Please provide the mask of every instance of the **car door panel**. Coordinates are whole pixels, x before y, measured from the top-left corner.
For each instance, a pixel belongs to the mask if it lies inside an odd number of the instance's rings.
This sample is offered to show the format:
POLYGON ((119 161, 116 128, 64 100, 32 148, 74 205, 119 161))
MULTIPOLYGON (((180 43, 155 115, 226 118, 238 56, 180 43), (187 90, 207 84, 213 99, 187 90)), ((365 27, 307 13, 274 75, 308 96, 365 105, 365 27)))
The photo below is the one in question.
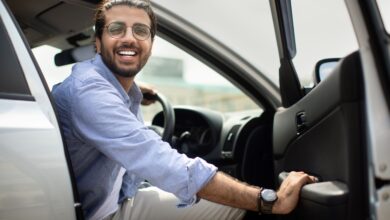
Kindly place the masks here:
POLYGON ((64 152, 64 148, 59 127, 44 82, 40 79, 39 70, 36 64, 15 20, 4 2, 0 0, 0 66, 3 67, 0 72, 0 172, 0 219, 76 219, 75 209, 78 205, 74 203, 74 196, 68 166, 64 152))
POLYGON ((276 175, 285 171, 301 170, 318 177, 321 182, 305 186, 301 194, 301 199, 295 214, 298 219, 329 219, 329 214, 334 219, 359 219, 363 212, 362 203, 363 190, 362 186, 364 161, 362 144, 364 140, 362 136, 362 89, 360 60, 359 53, 355 52, 343 59, 330 76, 294 105, 285 109, 281 109, 275 114, 274 125, 274 139, 273 137, 276 175))

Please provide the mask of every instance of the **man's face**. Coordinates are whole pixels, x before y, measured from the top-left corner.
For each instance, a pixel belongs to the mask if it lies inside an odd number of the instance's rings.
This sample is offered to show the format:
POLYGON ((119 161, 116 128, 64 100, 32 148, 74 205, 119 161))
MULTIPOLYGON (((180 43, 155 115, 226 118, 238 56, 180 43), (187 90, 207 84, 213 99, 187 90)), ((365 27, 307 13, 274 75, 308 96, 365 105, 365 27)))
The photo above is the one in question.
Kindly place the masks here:
POLYGON ((149 27, 152 25, 148 15, 144 10, 131 7, 118 5, 113 7, 105 12, 105 22, 106 26, 113 22, 123 22, 127 27, 126 35, 124 37, 116 39, 109 35, 105 26, 101 39, 97 38, 96 41, 96 48, 98 53, 100 53, 104 62, 113 73, 126 77, 134 77, 143 67, 146 63, 150 55, 151 55, 152 41, 151 37, 145 40, 138 40, 133 36, 131 28, 134 24, 143 24, 149 27))

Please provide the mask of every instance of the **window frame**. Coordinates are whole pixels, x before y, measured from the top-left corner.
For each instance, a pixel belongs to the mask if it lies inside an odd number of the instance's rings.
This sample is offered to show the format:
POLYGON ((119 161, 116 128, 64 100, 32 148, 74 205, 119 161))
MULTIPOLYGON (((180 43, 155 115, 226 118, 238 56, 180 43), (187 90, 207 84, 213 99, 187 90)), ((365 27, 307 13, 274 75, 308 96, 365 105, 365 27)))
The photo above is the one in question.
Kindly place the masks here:
POLYGON ((0 74, 0 81, 6 83, 11 82, 7 84, 11 87, 5 88, 0 88, 0 99, 22 100, 29 101, 33 101, 35 100, 28 85, 27 80, 25 76, 14 47, 11 40, 6 26, 1 17, 0 22, 0 27, 1 49, 1 53, 7 54, 7 56, 0 56, 0 62, 4 64, 4 63, 8 63, 5 70, 3 65, 2 74, 0 74), (14 74, 4 74, 4 72, 11 72, 14 74))

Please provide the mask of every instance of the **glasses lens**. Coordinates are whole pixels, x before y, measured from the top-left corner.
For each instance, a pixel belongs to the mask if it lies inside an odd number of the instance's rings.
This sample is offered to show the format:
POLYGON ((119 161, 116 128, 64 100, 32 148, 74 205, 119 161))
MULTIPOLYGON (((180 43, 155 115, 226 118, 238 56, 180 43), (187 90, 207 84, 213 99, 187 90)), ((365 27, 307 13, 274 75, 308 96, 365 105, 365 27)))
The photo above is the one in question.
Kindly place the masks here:
POLYGON ((126 27, 124 23, 118 22, 114 22, 110 24, 109 24, 107 28, 108 32, 110 36, 116 38, 120 38, 124 36, 126 31, 126 27))
POLYGON ((149 38, 150 34, 150 30, 148 26, 143 24, 134 24, 132 28, 133 33, 134 37, 138 39, 139 40, 145 40, 149 38))

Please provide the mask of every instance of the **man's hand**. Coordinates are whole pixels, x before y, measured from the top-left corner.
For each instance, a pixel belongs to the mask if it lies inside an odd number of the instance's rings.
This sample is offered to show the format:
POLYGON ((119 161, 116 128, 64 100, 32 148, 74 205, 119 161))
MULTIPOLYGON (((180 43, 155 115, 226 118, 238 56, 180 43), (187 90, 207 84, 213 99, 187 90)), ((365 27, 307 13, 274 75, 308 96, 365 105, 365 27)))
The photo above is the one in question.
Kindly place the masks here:
POLYGON ((302 186, 308 183, 313 183, 318 181, 318 179, 303 172, 290 172, 286 179, 282 183, 277 193, 278 199, 274 205, 271 213, 278 214, 286 214, 292 211, 296 207, 299 197, 302 186))
MULTIPOLYGON (((148 84, 143 83, 139 83, 139 82, 137 83, 140 89, 143 94, 148 94, 146 93, 153 95, 155 95, 157 91, 156 91, 154 87, 148 84)), ((155 100, 152 100, 143 98, 142 102, 140 103, 143 105, 149 105, 155 103, 155 100)))
MULTIPOLYGON (((217 172, 215 176, 197 193, 198 196, 204 199, 214 202, 238 208, 255 211, 258 211, 258 196, 260 191, 259 187, 251 186, 245 183, 239 181, 221 172, 217 172)), ((287 178, 283 182, 277 193, 278 199, 273 206, 272 213, 277 214, 286 214, 292 211, 297 204, 301 188, 304 184, 309 183, 317 182, 316 178, 302 172, 290 172, 287 178)))

